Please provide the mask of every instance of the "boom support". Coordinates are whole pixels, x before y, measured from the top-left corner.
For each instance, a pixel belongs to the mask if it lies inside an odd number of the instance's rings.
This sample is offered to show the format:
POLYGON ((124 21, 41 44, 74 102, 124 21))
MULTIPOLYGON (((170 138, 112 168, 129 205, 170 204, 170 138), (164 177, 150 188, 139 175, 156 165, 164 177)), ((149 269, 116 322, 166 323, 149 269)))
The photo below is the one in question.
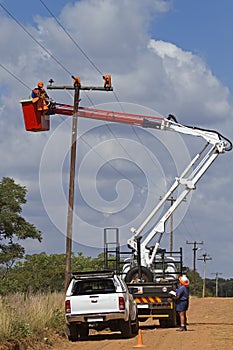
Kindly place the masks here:
MULTIPOLYGON (((180 176, 176 178, 173 184, 164 196, 138 229, 130 228, 133 235, 128 241, 128 245, 133 251, 137 251, 138 241, 141 237, 142 232, 147 225, 158 212, 174 191, 180 188, 181 192, 168 210, 162 216, 158 222, 147 235, 147 236, 141 244, 141 265, 148 267, 152 265, 159 248, 161 240, 165 231, 165 225, 167 221, 176 209, 192 190, 196 189, 196 184, 218 156, 219 154, 232 149, 232 145, 230 141, 215 131, 206 130, 194 127, 185 126, 177 122, 175 118, 171 115, 167 118, 156 117, 108 111, 90 108, 80 107, 78 112, 78 116, 91 119, 104 120, 111 122, 116 122, 140 126, 146 128, 152 128, 167 131, 174 131, 179 133, 203 138, 206 142, 204 147, 192 160, 180 176), (154 247, 150 248, 149 244, 158 233, 159 236, 154 247)), ((63 108, 55 108, 54 112, 58 114, 63 114, 70 115, 72 111, 71 106, 67 106, 63 105, 63 108)))
POLYGON ((187 196, 190 192, 196 188, 196 184, 214 161, 218 156, 219 152, 216 146, 214 145, 211 147, 200 161, 200 158, 207 149, 209 144, 206 144, 202 151, 196 155, 188 166, 179 177, 177 177, 171 187, 158 204, 146 219, 137 230, 133 228, 130 230, 134 233, 133 237, 128 240, 128 244, 132 249, 136 250, 137 246, 137 241, 140 237, 141 233, 145 227, 158 212, 163 205, 176 189, 181 188, 181 192, 173 203, 171 207, 166 211, 158 222, 149 233, 141 245, 141 253, 142 265, 150 267, 154 260, 155 256, 158 251, 160 244, 162 238, 165 231, 165 224, 170 217, 176 209, 187 196), (149 249, 149 244, 156 235, 159 234, 157 241, 153 248, 154 249, 149 249), (191 168, 192 170, 190 174, 191 168))

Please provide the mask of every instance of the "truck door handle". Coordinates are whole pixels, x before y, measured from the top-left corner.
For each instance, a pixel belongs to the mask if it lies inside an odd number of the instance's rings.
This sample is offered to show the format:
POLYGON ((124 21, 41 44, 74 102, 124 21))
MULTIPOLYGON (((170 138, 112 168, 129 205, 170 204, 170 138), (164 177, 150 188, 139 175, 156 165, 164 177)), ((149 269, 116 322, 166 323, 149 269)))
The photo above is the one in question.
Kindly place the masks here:
POLYGON ((92 303, 97 303, 97 300, 96 299, 92 299, 91 302, 92 303))

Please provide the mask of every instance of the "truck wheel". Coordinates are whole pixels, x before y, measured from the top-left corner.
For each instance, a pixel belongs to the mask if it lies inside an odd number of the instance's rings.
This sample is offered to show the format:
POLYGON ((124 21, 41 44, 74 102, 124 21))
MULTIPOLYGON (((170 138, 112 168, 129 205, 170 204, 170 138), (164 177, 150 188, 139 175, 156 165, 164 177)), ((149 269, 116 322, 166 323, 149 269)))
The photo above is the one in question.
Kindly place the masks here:
POLYGON ((66 333, 68 337, 69 340, 73 342, 78 341, 78 326, 75 324, 68 324, 70 325, 66 325, 66 333))
POLYGON ((159 321, 161 329, 162 328, 171 328, 176 327, 177 323, 176 318, 176 312, 172 311, 173 312, 169 314, 169 318, 164 319, 160 319, 159 321))
MULTIPOLYGON (((128 271, 126 275, 125 280, 128 283, 137 283, 139 275, 138 271, 138 267, 134 267, 128 271)), ((146 267, 142 266, 141 268, 142 274, 141 279, 145 282, 152 282, 153 280, 153 276, 152 272, 148 269, 146 267)))
POLYGON ((134 322, 131 323, 131 327, 133 335, 134 334, 138 334, 139 326, 139 322, 137 317, 134 322))
POLYGON ((159 323, 161 328, 168 328, 168 320, 166 319, 159 319, 159 323))
POLYGON ((86 340, 89 334, 89 329, 88 325, 83 325, 79 327, 78 332, 80 336, 80 340, 86 340))
POLYGON ((168 320, 168 327, 171 328, 176 327, 177 325, 177 314, 175 310, 172 310, 172 311, 168 320))
POLYGON ((120 326, 121 333, 124 338, 130 338, 132 335, 132 327, 130 317, 128 321, 123 321, 122 319, 121 324, 121 328, 120 326))

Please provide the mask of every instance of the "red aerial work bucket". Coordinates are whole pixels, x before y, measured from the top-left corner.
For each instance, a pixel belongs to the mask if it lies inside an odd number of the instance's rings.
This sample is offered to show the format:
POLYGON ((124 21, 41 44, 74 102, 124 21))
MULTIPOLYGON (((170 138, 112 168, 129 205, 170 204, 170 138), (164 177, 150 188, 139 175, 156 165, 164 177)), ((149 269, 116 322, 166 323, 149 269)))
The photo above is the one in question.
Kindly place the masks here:
POLYGON ((23 112, 25 125, 25 129, 28 131, 38 132, 41 131, 46 131, 50 130, 50 119, 49 115, 43 115, 43 112, 37 110, 37 103, 33 103, 31 99, 26 99, 28 100, 22 100, 20 101, 22 105, 23 112))

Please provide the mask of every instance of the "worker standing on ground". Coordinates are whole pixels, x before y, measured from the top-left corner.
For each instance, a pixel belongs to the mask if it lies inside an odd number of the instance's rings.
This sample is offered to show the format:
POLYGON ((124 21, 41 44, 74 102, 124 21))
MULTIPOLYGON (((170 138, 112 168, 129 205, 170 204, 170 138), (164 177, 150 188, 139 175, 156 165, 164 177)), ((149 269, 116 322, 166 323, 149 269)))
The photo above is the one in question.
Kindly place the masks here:
POLYGON ((187 315, 186 313, 188 309, 189 305, 189 282, 188 277, 184 275, 179 277, 179 282, 180 284, 176 291, 176 297, 175 295, 176 305, 176 311, 178 312, 180 319, 180 327, 177 331, 187 331, 187 315))
POLYGON ((43 111, 45 115, 47 111, 48 111, 50 102, 50 99, 47 93, 44 88, 44 83, 41 81, 40 81, 35 89, 33 89, 31 94, 32 100, 33 103, 37 103, 37 110, 42 111, 43 111))

